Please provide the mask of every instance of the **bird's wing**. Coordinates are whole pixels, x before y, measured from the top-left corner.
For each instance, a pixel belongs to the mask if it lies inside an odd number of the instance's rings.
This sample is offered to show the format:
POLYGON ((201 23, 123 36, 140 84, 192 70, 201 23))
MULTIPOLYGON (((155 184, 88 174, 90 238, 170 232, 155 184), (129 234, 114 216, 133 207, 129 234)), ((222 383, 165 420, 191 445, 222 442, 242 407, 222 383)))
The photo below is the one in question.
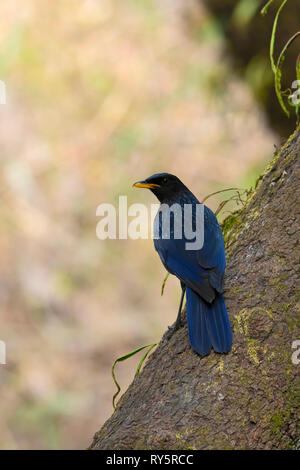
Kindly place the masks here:
POLYGON ((196 253, 197 260, 200 266, 208 270, 210 283, 219 293, 223 293, 223 280, 226 263, 224 241, 222 230, 214 213, 209 208, 205 207, 204 215, 205 217, 204 221, 205 227, 203 248, 196 253))
POLYGON ((156 239, 154 242, 155 248, 159 255, 166 269, 180 279, 184 284, 192 289, 208 302, 212 302, 215 297, 215 292, 214 288, 209 281, 209 271, 206 269, 201 267, 196 258, 191 256, 181 245, 185 245, 183 240, 168 240, 156 239))
POLYGON ((178 277, 182 282, 200 295, 205 300, 211 303, 215 298, 216 292, 222 292, 223 288, 223 277, 225 266, 225 254, 223 237, 221 229, 214 214, 207 208, 205 208, 205 225, 204 244, 201 250, 186 250, 185 244, 187 240, 183 239, 163 239, 159 238, 154 240, 155 248, 159 255, 163 264, 168 271, 178 277))

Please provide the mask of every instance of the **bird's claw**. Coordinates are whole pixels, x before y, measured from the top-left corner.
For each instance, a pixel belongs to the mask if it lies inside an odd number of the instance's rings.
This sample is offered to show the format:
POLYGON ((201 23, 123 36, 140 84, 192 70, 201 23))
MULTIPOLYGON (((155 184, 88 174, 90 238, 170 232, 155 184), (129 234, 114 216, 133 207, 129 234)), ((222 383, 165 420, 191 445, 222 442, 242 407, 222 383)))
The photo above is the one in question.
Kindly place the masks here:
POLYGON ((168 330, 166 334, 166 339, 169 340, 178 329, 183 325, 181 320, 179 323, 175 323, 174 325, 168 326, 168 330))
POLYGON ((170 340, 173 335, 175 331, 174 327, 172 326, 168 326, 168 330, 166 334, 165 335, 166 340, 170 340))

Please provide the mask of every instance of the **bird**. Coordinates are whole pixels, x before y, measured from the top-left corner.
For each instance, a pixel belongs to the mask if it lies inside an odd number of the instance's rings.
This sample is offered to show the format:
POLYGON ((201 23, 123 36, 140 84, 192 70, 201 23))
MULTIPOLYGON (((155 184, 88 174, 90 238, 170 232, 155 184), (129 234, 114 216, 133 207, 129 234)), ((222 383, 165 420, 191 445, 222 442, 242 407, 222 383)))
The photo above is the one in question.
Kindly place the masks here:
POLYGON ((154 236, 154 246, 164 266, 169 273, 174 275, 179 279, 182 291, 176 322, 170 329, 170 336, 183 325, 181 318, 183 301, 186 293, 186 313, 189 339, 192 349, 201 356, 206 356, 213 350, 218 353, 228 353, 232 346, 232 331, 223 295, 224 275, 226 265, 223 232, 213 211, 199 201, 196 197, 181 181, 177 176, 167 173, 158 173, 132 185, 137 188, 147 188, 156 196, 160 203, 159 209, 154 220, 154 227, 156 227, 156 236, 154 236), (174 237, 176 213, 170 210, 170 224, 169 237, 164 236, 162 209, 167 208, 178 207, 182 210, 181 225, 189 205, 190 222, 194 230, 204 229, 204 242, 202 248, 187 249, 187 242, 192 241, 186 237, 184 229, 181 237, 174 237), (202 227, 196 227, 196 210, 202 205, 203 209, 202 227))

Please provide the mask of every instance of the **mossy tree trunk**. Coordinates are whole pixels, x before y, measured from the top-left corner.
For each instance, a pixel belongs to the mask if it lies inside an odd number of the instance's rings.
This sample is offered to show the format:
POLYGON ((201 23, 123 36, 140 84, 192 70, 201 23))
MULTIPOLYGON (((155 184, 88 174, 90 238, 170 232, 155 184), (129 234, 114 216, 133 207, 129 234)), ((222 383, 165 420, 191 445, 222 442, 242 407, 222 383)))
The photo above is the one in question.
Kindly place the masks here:
POLYGON ((169 341, 164 337, 149 359, 142 373, 136 377, 120 401, 115 412, 95 436, 92 449, 285 449, 297 447, 297 416, 299 405, 296 381, 300 366, 292 363, 292 342, 300 338, 299 329, 299 308, 297 290, 299 286, 299 255, 298 246, 299 214, 299 181, 300 129, 298 129, 282 148, 262 177, 255 192, 244 209, 226 218, 223 228, 227 247, 227 266, 225 286, 225 296, 230 318, 234 330, 233 349, 228 355, 220 355, 213 352, 208 356, 201 358, 191 350, 188 340, 186 323, 169 341))

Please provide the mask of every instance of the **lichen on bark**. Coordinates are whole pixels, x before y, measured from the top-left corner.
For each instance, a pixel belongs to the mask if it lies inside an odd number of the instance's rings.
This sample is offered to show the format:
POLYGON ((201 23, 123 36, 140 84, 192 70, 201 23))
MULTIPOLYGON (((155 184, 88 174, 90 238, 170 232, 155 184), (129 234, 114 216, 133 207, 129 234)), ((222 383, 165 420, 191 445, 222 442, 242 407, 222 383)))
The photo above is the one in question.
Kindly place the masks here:
POLYGON ((299 258, 298 240, 299 218, 299 180, 300 130, 299 127, 277 154, 263 175, 245 207, 225 220, 223 226, 227 255, 227 266, 225 284, 225 298, 234 333, 233 348, 228 355, 220 355, 213 352, 202 359, 192 351, 188 341, 186 324, 168 341, 164 335, 158 347, 149 358, 141 374, 137 376, 121 399, 114 413, 95 436, 91 448, 98 449, 287 449, 299 446, 299 392, 297 378, 300 366, 292 363, 292 342, 300 338, 299 329, 299 258))

